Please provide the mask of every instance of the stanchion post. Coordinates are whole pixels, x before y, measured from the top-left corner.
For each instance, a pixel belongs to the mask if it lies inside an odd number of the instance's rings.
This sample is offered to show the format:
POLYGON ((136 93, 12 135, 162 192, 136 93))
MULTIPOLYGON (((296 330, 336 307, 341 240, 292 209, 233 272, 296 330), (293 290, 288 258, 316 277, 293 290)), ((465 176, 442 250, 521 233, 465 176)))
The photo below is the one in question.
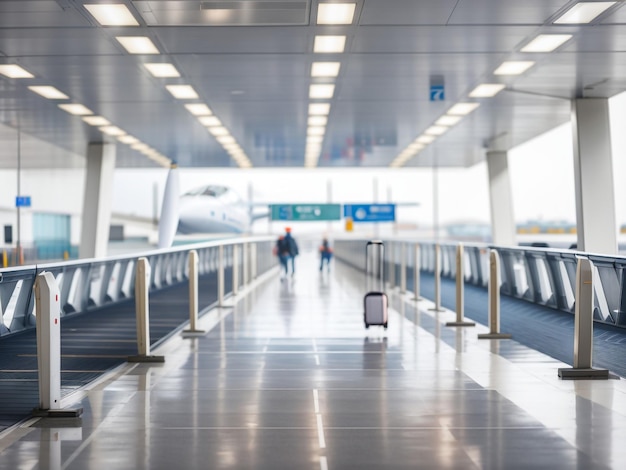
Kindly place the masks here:
POLYGON ((258 243, 254 242, 250 245, 251 256, 250 263, 251 272, 250 279, 254 281, 257 277, 257 244, 258 243))
POLYGON ((395 279, 395 250, 396 246, 395 242, 390 242, 388 251, 389 255, 389 259, 388 263, 389 271, 388 280, 390 289, 394 289, 396 280, 395 279))
POLYGON ((462 327, 469 326, 475 326, 474 322, 464 320, 464 249, 463 244, 460 243, 457 247, 456 254, 456 321, 452 322, 447 322, 445 326, 458 326, 462 327))
POLYGON ((419 243, 416 243, 414 249, 414 296, 413 301, 419 301, 423 299, 420 296, 420 270, 421 266, 420 261, 420 247, 419 243))
POLYGON ((242 245, 243 263, 243 285, 245 288, 248 284, 249 280, 248 274, 249 276, 249 258, 248 243, 243 243, 242 245))
POLYGON ((35 279, 36 317, 37 355, 38 367, 39 393, 39 408, 33 410, 33 415, 40 417, 79 417, 84 409, 61 410, 61 366, 60 307, 60 293, 58 284, 51 272, 41 272, 35 279))
POLYGON ((222 244, 218 248, 218 280, 217 284, 218 292, 218 306, 220 307, 224 306, 224 248, 222 244))
POLYGON ((407 266, 406 259, 406 243, 402 242, 401 245, 401 250, 400 273, 400 291, 402 294, 406 293, 406 264, 407 266))
POLYGON ((488 286, 489 308, 489 315, 490 333, 482 334, 477 335, 479 339, 510 339, 513 335, 500 332, 500 264, 498 252, 492 249, 490 252, 490 274, 488 286))
POLYGON ((151 269, 147 258, 142 257, 137 260, 135 280, 135 298, 137 339, 138 351, 137 355, 128 357, 128 362, 165 362, 164 356, 156 356, 150 355, 149 309, 149 289, 151 269))
POLYGON ((190 320, 189 329, 183 330, 183 337, 190 337, 205 334, 204 330, 197 329, 198 311, 198 254, 196 250, 191 250, 189 253, 188 268, 189 266, 189 312, 190 320))
POLYGON ((233 251, 232 260, 233 265, 232 272, 232 290, 233 296, 237 295, 239 290, 239 255, 238 257, 239 249, 239 244, 235 244, 231 246, 233 251))
POLYGON ((574 380, 587 379, 609 379, 609 370, 592 368, 593 332, 593 316, 594 298, 593 275, 593 264, 589 259, 579 258, 577 263, 576 280, 575 311, 574 352, 574 368, 558 368, 558 376, 564 379, 574 380))
POLYGON ((435 307, 428 310, 437 312, 444 311, 441 307, 441 249, 439 244, 435 244, 435 256, 434 279, 434 297, 435 307))

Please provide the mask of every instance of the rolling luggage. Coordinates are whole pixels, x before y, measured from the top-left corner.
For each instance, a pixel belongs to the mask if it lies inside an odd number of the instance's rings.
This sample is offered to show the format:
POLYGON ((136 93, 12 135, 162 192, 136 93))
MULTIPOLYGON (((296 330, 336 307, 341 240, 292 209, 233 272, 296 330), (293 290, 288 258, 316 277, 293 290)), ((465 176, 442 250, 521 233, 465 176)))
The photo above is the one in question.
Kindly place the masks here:
POLYGON ((387 329, 388 321, 388 299, 384 289, 384 246, 382 241, 368 241, 366 248, 366 264, 367 292, 364 298, 364 322, 366 329, 371 325, 379 325, 387 329))

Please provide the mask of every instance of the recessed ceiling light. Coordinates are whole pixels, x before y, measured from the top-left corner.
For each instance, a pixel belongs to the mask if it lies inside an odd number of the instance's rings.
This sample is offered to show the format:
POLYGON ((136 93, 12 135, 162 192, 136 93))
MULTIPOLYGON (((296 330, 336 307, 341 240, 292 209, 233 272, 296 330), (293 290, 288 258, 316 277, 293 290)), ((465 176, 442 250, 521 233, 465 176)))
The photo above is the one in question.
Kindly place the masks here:
POLYGON ((206 104, 198 103, 194 104, 185 104, 185 108, 192 114, 196 116, 205 116, 210 115, 213 113, 212 112, 206 104))
POLYGON ((324 126, 327 124, 328 118, 325 116, 310 116, 308 119, 308 125, 311 126, 324 126))
POLYGON ((309 111, 309 115, 328 115, 330 110, 330 104, 328 103, 310 103, 308 111, 309 111))
POLYGON ((356 4, 354 3, 320 3, 318 7, 317 24, 334 25, 339 25, 352 24, 354 16, 356 4))
POLYGON ((140 142, 133 144, 131 146, 132 149, 139 151, 141 151, 149 148, 149 146, 147 144, 140 142))
POLYGON ((576 4, 553 22, 559 24, 586 24, 591 22, 598 16, 612 6, 616 4, 616 2, 580 2, 576 4))
POLYGON ((538 36, 521 49, 522 52, 552 52, 573 37, 571 34, 543 34, 538 36))
POLYGON ((439 136, 443 134, 449 129, 447 126, 433 125, 424 131, 424 134, 430 135, 439 136))
POLYGON ((224 145, 224 144, 228 144, 236 142, 236 140, 230 135, 224 135, 216 137, 216 140, 220 143, 224 145))
POLYGON ((110 121, 105 118, 101 116, 87 116, 82 118, 86 123, 92 126, 106 126, 110 125, 110 121))
POLYGON ((307 135, 312 136, 319 136, 324 135, 325 131, 326 131, 325 127, 321 126, 311 126, 313 127, 308 127, 307 131, 307 135))
POLYGON ((177 99, 197 99, 198 96, 194 89, 189 85, 166 85, 166 89, 177 99))
POLYGON ((453 126, 457 124, 462 118, 461 116, 455 116, 445 115, 441 117, 435 122, 436 125, 441 126, 453 126))
POLYGON ((415 140, 416 143, 429 144, 436 140, 436 137, 432 135, 422 135, 415 140))
POLYGON ((133 54, 159 54, 159 51, 154 44, 148 37, 136 36, 118 36, 116 38, 121 45, 126 49, 128 53, 133 54))
POLYGON ((223 126, 220 126, 216 127, 209 127, 208 130, 212 135, 217 136, 226 136, 230 134, 228 130, 224 127, 223 126))
POLYGON ((136 138, 130 135, 122 135, 124 136, 119 136, 118 139, 121 142, 125 144, 131 145, 132 144, 139 143, 139 140, 136 138))
POLYGON ((312 99, 327 99, 332 98, 334 92, 335 84, 311 84, 310 87, 309 97, 312 99))
POLYGON ((81 104, 60 104, 59 107, 60 108, 71 114, 80 116, 93 114, 93 112, 81 104))
POLYGON ((311 70, 311 77, 336 77, 338 76, 341 64, 340 62, 313 62, 311 70))
POLYGON ((28 88, 32 91, 48 99, 69 99, 69 96, 63 93, 54 87, 50 86, 29 86, 28 88))
POLYGON ((125 135, 126 133, 125 131, 116 126, 103 126, 98 129, 105 134, 116 137, 125 135))
POLYGON ((323 139, 323 136, 322 136, 311 135, 307 136, 307 145, 309 144, 318 143, 322 143, 323 139))
POLYGON ((505 84, 481 84, 476 87, 473 91, 469 93, 469 96, 475 98, 481 98, 492 97, 499 93, 499 92, 505 88, 505 84))
POLYGON ((341 35, 336 36, 326 35, 317 35, 314 39, 314 47, 313 49, 314 53, 343 53, 345 49, 346 37, 341 35))
POLYGON ((99 23, 104 26, 138 26, 139 24, 126 6, 122 4, 85 4, 84 6, 95 19, 99 23))
POLYGON ((163 78, 180 77, 180 74, 173 64, 166 63, 145 63, 144 65, 148 70, 154 77, 163 78))
POLYGON ((425 148, 425 145, 420 143, 412 143, 406 148, 411 152, 417 152, 425 148))
POLYGON ((0 74, 4 75, 10 78, 32 78, 35 76, 30 73, 21 67, 17 65, 11 64, 5 65, 0 65, 0 74))
POLYGON ((448 110, 447 114, 452 115, 460 116, 464 116, 472 112, 481 105, 478 103, 461 102, 463 103, 458 103, 448 110))
POLYGON ((220 120, 217 117, 213 116, 202 116, 198 118, 200 123, 205 126, 209 127, 214 126, 221 126, 222 124, 220 120))
POLYGON ((495 75, 519 75, 523 73, 536 63, 533 61, 504 61, 494 72, 495 75))

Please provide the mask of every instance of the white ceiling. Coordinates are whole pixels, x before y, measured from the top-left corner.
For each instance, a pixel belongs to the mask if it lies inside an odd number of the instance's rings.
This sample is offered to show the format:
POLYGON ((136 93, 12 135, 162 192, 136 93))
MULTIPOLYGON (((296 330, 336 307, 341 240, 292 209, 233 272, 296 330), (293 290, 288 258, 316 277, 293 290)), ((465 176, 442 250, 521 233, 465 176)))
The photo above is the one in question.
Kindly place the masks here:
MULTIPOLYGON (((468 166, 484 158, 485 148, 506 150, 569 120, 571 99, 577 97, 610 97, 626 89, 626 10, 619 2, 589 26, 552 25, 552 21, 577 1, 557 0, 343 0, 357 3, 355 21, 349 26, 316 26, 318 0, 116 1, 127 5, 141 24, 137 27, 100 27, 84 8, 83 3, 112 3, 98 0, 0 0, 0 64, 19 64, 36 76, 31 79, 0 79, 0 161, 0 169, 16 166, 16 132, 10 131, 19 125, 23 136, 46 145, 26 145, 21 150, 23 167, 76 166, 90 141, 114 140, 26 88, 31 85, 52 85, 184 167, 235 166, 231 158, 199 122, 165 88, 165 84, 190 84, 231 132, 255 166, 303 166, 306 137, 309 84, 334 80, 310 78, 310 68, 313 61, 341 61, 319 166, 387 166, 393 158, 456 102, 468 100, 467 95, 480 82, 505 83, 506 89, 493 98, 473 100, 482 103, 480 107, 407 164, 414 165, 468 166), (520 53, 519 49, 539 33, 572 33, 574 38, 554 53, 520 53), (163 53, 157 56, 128 54, 114 38, 120 35, 148 35, 163 53), (313 54, 313 39, 318 34, 347 34, 345 54, 313 54), (535 66, 519 77, 497 77, 492 72, 505 60, 536 60, 535 66), (171 62, 181 71, 181 78, 153 78, 141 64, 147 62, 171 62), (444 77, 446 102, 429 102, 429 88, 432 77, 444 77), (49 145, 68 154, 64 160, 49 145), (54 158, 45 158, 42 153, 55 153, 54 158)), ((154 162, 119 142, 117 166, 153 166, 154 162)))

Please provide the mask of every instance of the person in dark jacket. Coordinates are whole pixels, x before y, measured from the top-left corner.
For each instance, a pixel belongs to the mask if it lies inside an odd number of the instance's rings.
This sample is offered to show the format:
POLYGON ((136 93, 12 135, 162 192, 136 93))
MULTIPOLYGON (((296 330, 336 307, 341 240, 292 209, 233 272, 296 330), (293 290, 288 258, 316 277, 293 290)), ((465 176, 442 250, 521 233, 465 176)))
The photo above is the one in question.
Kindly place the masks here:
POLYGON ((294 276, 295 274, 295 258, 299 253, 298 246, 295 240, 291 234, 291 230, 290 226, 285 228, 286 233, 284 238, 287 243, 289 248, 288 252, 291 260, 291 275, 294 276))
POLYGON ((288 261, 290 257, 289 250, 289 242, 285 240, 285 236, 280 236, 277 241, 274 251, 278 257, 281 264, 285 272, 285 277, 288 273, 288 261))
POLYGON ((320 271, 323 271, 324 263, 330 271, 330 262, 333 253, 332 249, 329 244, 328 240, 324 237, 322 244, 319 249, 320 253, 320 271))

